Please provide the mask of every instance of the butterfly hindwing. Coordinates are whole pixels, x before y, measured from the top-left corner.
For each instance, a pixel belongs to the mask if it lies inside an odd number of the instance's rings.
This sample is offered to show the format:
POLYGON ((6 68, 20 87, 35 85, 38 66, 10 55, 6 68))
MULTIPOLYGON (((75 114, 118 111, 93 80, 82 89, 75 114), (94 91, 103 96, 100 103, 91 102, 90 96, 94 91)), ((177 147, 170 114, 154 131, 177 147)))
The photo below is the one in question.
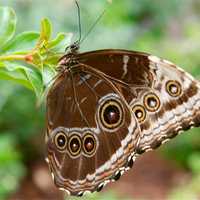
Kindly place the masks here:
POLYGON ((139 136, 139 128, 135 119, 131 112, 129 107, 124 98, 110 80, 96 73, 95 71, 88 70, 80 66, 70 72, 65 72, 60 75, 54 83, 49 92, 47 99, 47 114, 48 126, 47 139, 48 163, 55 181, 56 186, 68 192, 73 195, 81 195, 86 191, 91 191, 100 190, 108 181, 116 179, 129 167, 129 164, 135 156, 135 149, 139 136))
POLYGON ((138 150, 139 153, 159 147, 163 143, 168 140, 174 137, 182 131, 187 130, 193 126, 200 126, 200 86, 198 81, 194 80, 194 78, 173 64, 167 61, 157 58, 153 56, 149 56, 151 70, 155 73, 152 74, 154 80, 152 86, 144 92, 144 90, 140 90, 138 94, 138 98, 131 103, 131 106, 134 106, 134 103, 139 103, 144 106, 146 114, 145 120, 140 123, 141 131, 141 138, 138 150), (153 107, 154 109, 148 108, 155 99, 158 99, 158 105, 157 109, 155 104, 153 107), (148 96, 149 94, 149 98, 145 98, 148 96))

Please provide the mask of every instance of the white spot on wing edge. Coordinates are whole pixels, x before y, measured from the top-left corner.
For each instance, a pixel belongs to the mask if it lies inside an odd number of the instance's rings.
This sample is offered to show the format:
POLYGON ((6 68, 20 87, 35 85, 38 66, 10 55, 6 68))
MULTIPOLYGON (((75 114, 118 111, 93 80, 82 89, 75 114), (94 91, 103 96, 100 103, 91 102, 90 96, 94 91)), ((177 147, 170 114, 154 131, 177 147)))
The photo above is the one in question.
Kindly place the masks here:
POLYGON ((194 77, 192 75, 185 71, 181 68, 170 61, 163 59, 163 60, 156 56, 152 55, 151 55, 147 57, 149 58, 148 59, 153 62, 156 63, 163 62, 169 65, 172 65, 182 72, 187 76, 193 81, 194 81, 194 77))
POLYGON ((160 58, 156 56, 151 55, 147 57, 149 58, 148 59, 153 62, 156 63, 158 63, 162 60, 160 58))
POLYGON ((128 69, 128 64, 130 57, 128 55, 124 55, 123 58, 123 70, 124 72, 122 76, 123 79, 126 75, 128 71, 127 67, 128 69))
POLYGON ((58 188, 58 189, 67 193, 67 195, 71 195, 70 191, 69 191, 66 189, 62 188, 58 188))
POLYGON ((49 165, 49 160, 47 156, 45 159, 45 160, 49 165))
POLYGON ((92 193, 91 191, 87 190, 83 192, 83 195, 88 195, 92 193))
POLYGON ((163 62, 169 65, 174 66, 176 65, 170 61, 163 59, 163 62))

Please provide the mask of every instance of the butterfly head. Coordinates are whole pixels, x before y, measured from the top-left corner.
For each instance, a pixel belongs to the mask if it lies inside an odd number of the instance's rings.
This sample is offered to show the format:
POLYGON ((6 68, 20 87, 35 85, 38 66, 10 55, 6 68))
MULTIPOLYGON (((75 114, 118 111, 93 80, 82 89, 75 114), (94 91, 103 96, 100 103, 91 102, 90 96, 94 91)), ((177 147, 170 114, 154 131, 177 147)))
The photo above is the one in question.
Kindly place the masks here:
POLYGON ((78 51, 80 47, 80 43, 81 42, 77 41, 75 42, 70 45, 66 47, 65 52, 68 54, 74 54, 78 53, 78 51))

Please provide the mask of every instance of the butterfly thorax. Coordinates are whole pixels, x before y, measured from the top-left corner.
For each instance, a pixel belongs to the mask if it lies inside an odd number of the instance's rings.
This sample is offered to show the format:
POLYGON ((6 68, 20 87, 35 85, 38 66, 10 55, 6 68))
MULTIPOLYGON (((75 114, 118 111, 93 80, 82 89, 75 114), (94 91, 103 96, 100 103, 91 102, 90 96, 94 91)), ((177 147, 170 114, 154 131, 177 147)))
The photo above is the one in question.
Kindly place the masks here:
POLYGON ((78 64, 77 60, 76 59, 77 54, 79 54, 79 43, 77 42, 75 42, 69 46, 65 49, 66 53, 65 55, 60 58, 58 65, 58 71, 62 71, 61 72, 68 70, 67 71, 71 69, 74 66, 78 64))

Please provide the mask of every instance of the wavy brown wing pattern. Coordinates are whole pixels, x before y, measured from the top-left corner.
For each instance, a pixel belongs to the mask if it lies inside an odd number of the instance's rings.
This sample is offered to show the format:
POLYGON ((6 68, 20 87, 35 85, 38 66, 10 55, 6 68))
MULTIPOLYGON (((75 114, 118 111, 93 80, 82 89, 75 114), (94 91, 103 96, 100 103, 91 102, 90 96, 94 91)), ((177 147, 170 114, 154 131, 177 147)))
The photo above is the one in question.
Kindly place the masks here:
POLYGON ((148 54, 144 53, 122 50, 101 50, 88 53, 78 54, 77 59, 79 62, 96 68, 107 75, 112 77, 113 82, 123 95, 137 119, 141 129, 140 138, 140 142, 137 148, 137 152, 141 154, 146 151, 154 149, 160 146, 161 144, 174 137, 181 132, 195 126, 195 127, 200 125, 200 82, 174 64, 170 62, 148 54))
POLYGON ((107 78, 93 70, 79 64, 70 71, 62 72, 55 81, 48 94, 47 101, 47 119, 48 127, 46 137, 47 149, 48 155, 47 159, 55 184, 59 189, 67 191, 69 194, 81 196, 87 191, 100 191, 105 184, 112 180, 117 180, 125 170, 129 169, 132 165, 136 155, 136 144, 138 143, 139 133, 140 130, 136 120, 131 113, 129 106, 115 85, 107 78))

